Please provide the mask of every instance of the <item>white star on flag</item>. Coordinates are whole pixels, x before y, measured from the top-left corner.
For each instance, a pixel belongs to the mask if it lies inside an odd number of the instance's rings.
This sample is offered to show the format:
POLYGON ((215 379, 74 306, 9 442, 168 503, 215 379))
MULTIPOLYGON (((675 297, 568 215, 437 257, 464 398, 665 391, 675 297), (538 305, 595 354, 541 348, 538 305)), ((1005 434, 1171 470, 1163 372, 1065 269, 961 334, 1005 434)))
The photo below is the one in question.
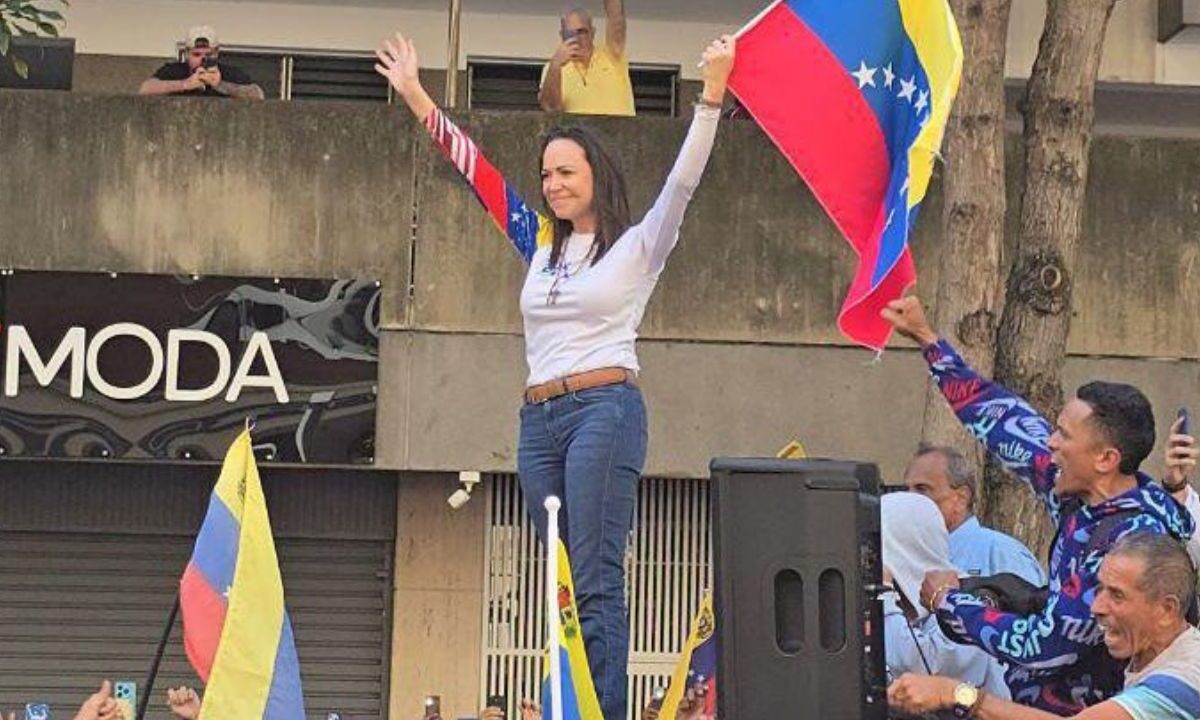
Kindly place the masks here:
POLYGON ((930 94, 928 90, 922 90, 919 94, 917 100, 914 105, 915 110, 920 111, 927 107, 930 94))
POLYGON ((875 73, 878 68, 870 68, 866 66, 865 61, 860 61, 860 65, 859 70, 849 73, 857 79, 859 90, 868 85, 875 87, 875 73))
POLYGON ((895 78, 895 74, 892 70, 891 62, 883 67, 884 79, 883 86, 888 89, 891 89, 895 78))
POLYGON ((900 99, 906 99, 912 102, 913 100, 913 95, 916 89, 915 77, 909 80, 901 78, 900 82, 901 86, 901 90, 897 97, 900 99))
POLYGON ((514 222, 518 222, 521 220, 521 216, 519 212, 516 212, 512 213, 512 221, 514 222))

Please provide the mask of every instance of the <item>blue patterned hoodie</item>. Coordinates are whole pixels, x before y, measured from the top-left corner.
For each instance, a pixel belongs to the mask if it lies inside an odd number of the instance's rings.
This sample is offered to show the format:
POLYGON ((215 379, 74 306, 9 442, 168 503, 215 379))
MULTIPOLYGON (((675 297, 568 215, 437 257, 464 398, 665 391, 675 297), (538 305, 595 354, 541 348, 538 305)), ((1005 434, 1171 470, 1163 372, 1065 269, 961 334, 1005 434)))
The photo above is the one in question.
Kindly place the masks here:
POLYGON ((978 646, 1008 664, 1006 679, 1015 701, 1066 717, 1118 693, 1123 685, 1124 661, 1113 660, 1103 642, 1103 633, 1089 609, 1098 585, 1097 574, 1103 557, 1120 536, 1143 529, 1187 540, 1195 529, 1189 513, 1145 474, 1137 473, 1138 487, 1094 506, 1065 504, 1053 491, 1059 471, 1046 444, 1055 427, 1026 402, 1003 387, 979 376, 944 339, 922 349, 934 380, 967 430, 973 434, 1006 469, 1030 485, 1047 510, 1059 531, 1051 549, 1049 599, 1042 613, 1027 616, 990 609, 969 593, 948 592, 936 612, 961 640, 978 646), (1108 515, 1130 513, 1088 550, 1092 532, 1108 515))

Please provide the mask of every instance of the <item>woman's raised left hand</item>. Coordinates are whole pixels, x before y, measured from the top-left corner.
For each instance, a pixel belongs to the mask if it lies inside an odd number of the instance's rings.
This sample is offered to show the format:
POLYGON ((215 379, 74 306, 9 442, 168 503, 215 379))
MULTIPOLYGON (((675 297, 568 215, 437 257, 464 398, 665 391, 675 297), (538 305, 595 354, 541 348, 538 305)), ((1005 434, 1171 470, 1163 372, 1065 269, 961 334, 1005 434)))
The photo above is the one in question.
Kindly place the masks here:
POLYGON ((733 68, 736 51, 736 39, 731 35, 725 35, 711 42, 702 54, 702 75, 704 82, 703 98, 706 102, 719 103, 723 101, 729 76, 733 68))

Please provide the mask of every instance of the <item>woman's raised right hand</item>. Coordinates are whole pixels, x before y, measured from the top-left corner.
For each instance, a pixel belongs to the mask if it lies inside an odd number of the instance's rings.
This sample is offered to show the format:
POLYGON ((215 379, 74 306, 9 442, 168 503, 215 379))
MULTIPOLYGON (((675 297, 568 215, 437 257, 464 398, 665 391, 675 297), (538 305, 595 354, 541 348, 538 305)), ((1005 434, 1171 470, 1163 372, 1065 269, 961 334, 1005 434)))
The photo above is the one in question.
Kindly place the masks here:
POLYGON ((394 38, 386 41, 375 51, 379 61, 375 66, 375 70, 387 79, 396 92, 405 102, 417 118, 424 121, 436 106, 422 86, 419 79, 419 65, 416 50, 412 41, 398 32, 394 38))
POLYGON ((415 91, 421 89, 418 72, 419 66, 416 50, 411 39, 406 38, 397 32, 394 38, 385 41, 376 51, 376 55, 379 60, 374 69, 381 75, 386 78, 397 93, 406 98, 415 91))

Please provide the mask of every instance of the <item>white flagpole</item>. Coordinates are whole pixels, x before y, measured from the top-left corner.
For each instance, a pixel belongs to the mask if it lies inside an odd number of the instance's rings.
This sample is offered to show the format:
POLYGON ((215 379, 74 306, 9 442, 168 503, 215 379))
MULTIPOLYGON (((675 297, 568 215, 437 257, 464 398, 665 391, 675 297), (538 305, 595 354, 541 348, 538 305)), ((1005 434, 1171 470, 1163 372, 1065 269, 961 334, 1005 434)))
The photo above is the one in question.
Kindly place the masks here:
POLYGON ((550 686, 552 714, 547 720, 563 720, 562 696, 562 672, 560 654, 560 614, 558 602, 558 552, 559 538, 558 513, 561 507, 561 500, 556 496, 551 495, 545 499, 544 505, 548 515, 547 548, 547 576, 546 580, 550 668, 550 686))

